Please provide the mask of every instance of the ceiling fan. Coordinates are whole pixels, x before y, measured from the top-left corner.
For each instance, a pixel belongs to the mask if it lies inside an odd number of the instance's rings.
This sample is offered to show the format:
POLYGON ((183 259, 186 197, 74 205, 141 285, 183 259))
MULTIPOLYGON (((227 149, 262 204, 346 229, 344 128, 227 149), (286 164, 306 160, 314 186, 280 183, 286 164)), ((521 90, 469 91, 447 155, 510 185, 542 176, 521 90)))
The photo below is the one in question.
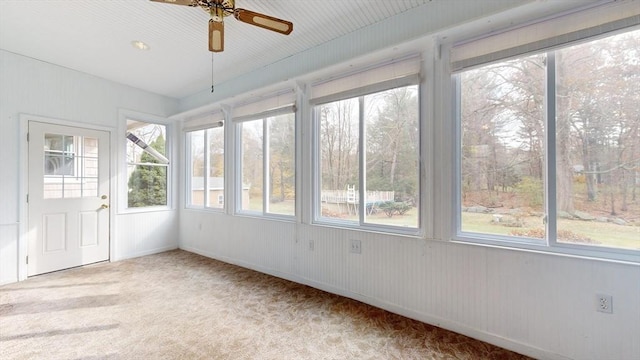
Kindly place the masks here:
POLYGON ((248 10, 239 8, 235 8, 235 0, 150 0, 152 1, 194 7, 200 7, 210 14, 209 27, 209 50, 213 52, 222 52, 224 49, 224 27, 223 18, 232 14, 237 20, 286 35, 290 34, 294 28, 291 22, 248 10))

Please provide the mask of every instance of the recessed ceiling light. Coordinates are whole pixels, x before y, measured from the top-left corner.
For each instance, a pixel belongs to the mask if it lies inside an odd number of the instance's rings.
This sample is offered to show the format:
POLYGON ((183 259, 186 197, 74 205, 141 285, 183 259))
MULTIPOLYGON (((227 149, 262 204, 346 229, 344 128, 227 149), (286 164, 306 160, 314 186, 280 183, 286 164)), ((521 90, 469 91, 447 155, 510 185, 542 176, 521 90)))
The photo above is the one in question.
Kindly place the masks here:
POLYGON ((131 45, 137 49, 142 50, 148 50, 151 48, 147 44, 141 41, 135 40, 133 41, 131 41, 131 45))

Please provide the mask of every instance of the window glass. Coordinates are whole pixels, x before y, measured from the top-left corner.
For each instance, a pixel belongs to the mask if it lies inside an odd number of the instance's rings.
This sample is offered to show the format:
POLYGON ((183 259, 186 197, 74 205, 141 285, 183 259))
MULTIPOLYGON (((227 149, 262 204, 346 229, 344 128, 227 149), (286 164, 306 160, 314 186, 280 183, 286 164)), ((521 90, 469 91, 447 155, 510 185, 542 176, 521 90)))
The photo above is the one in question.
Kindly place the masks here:
POLYGON ((286 114, 267 119, 269 144, 268 173, 269 200, 266 205, 268 213, 288 215, 295 215, 295 118, 294 114, 286 114))
POLYGON ((557 112, 556 117, 556 170, 557 242, 632 249, 640 249, 640 236, 637 223, 640 217, 640 31, 636 31, 594 41, 556 51, 557 112))
POLYGON ((544 100, 546 72, 544 55, 536 55, 492 65, 465 72, 460 77, 460 131, 461 135, 460 166, 461 230, 467 232, 527 237, 541 239, 545 238, 544 209, 544 153, 545 115, 544 100))
POLYGON ((364 204, 365 208, 364 215, 366 222, 378 224, 417 227, 419 223, 418 213, 419 197, 419 122, 417 85, 389 90, 364 97, 364 109, 366 169, 366 188, 364 204))
POLYGON ((190 206, 205 207, 205 182, 204 184, 206 170, 205 169, 206 158, 205 157, 205 134, 206 130, 200 130, 187 133, 187 141, 190 147, 190 185, 189 200, 186 204, 190 206))
POLYGON ((240 123, 241 132, 242 156, 241 161, 242 165, 241 204, 240 209, 245 210, 262 211, 263 207, 263 119, 240 123))
POLYGON ((319 151, 321 217, 356 222, 358 221, 357 205, 359 200, 358 194, 359 182, 359 104, 358 98, 333 102, 318 106, 316 112, 319 122, 319 130, 320 134, 319 151))
POLYGON ((166 152, 166 129, 164 125, 128 120, 127 125, 127 152, 128 196, 127 203, 129 208, 134 208, 167 205, 167 185, 169 161, 166 152))

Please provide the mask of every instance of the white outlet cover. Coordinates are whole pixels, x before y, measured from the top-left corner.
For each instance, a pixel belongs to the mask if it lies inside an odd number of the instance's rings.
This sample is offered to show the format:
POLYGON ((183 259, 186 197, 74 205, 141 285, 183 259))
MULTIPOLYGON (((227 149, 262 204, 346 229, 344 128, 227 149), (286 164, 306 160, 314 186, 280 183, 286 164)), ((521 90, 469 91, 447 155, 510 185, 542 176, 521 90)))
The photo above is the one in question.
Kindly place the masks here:
POLYGON ((612 301, 612 295, 598 294, 596 296, 596 310, 599 312, 607 313, 611 313, 613 312, 612 301))

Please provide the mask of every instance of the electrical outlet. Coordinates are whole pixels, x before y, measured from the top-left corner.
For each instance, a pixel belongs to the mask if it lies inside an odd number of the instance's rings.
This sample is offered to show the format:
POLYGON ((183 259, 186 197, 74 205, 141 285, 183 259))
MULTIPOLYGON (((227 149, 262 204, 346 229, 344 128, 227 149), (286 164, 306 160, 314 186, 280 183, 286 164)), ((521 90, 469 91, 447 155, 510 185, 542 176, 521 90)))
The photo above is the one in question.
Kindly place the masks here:
POLYGON ((612 295, 597 294, 596 297, 597 302, 596 305, 597 306, 596 310, 600 312, 607 313, 611 313, 613 312, 612 305, 612 295))
POLYGON ((361 254, 361 240, 351 239, 350 244, 350 252, 356 254, 361 254))
POLYGON ((310 251, 314 251, 315 243, 314 245, 314 241, 315 240, 311 239, 309 241, 309 249, 310 251))

